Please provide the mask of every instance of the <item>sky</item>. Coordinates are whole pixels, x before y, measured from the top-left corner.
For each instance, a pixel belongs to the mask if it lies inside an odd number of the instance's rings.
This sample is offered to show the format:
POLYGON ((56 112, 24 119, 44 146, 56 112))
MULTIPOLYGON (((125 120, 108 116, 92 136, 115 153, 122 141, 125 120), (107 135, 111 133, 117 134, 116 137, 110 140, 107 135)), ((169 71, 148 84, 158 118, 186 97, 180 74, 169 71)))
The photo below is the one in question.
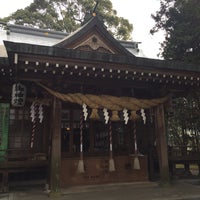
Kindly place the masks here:
MULTIPOLYGON (((131 24, 133 24, 133 27, 132 40, 137 42, 141 42, 142 43, 138 46, 143 52, 146 57, 158 59, 157 55, 159 52, 160 43, 164 40, 164 34, 161 32, 152 35, 149 33, 150 29, 155 25, 154 21, 151 17, 151 14, 155 14, 155 12, 159 10, 160 4, 160 0, 111 0, 114 9, 117 11, 117 15, 124 18, 128 19, 131 24)), ((2 5, 0 7, 0 18, 5 17, 16 11, 18 9, 24 8, 29 5, 34 0, 5 0, 7 1, 3 1, 2 5)))

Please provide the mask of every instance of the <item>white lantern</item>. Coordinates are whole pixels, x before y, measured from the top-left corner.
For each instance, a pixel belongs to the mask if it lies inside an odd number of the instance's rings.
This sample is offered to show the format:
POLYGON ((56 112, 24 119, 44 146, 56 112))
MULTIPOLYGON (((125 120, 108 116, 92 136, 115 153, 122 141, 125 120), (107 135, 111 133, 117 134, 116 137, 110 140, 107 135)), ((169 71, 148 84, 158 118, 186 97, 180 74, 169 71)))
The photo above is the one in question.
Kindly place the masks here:
POLYGON ((12 89, 11 104, 16 107, 23 107, 25 103, 26 93, 26 88, 23 84, 19 83, 15 83, 17 84, 13 84, 12 89))

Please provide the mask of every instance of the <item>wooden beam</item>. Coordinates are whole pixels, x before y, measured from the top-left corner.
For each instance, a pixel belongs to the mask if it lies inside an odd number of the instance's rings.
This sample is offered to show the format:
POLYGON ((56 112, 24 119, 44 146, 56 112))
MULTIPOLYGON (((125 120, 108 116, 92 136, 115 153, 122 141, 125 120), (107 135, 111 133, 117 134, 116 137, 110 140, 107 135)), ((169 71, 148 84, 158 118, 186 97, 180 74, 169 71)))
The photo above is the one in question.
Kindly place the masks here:
POLYGON ((52 140, 51 157, 50 176, 50 187, 51 191, 50 195, 55 196, 56 196, 60 194, 60 174, 61 156, 61 101, 54 97, 53 101, 52 118, 52 140))
POLYGON ((169 174, 168 154, 167 145, 166 135, 165 126, 164 111, 164 107, 162 103, 155 108, 155 124, 157 141, 156 142, 159 162, 160 174, 160 180, 161 185, 165 185, 169 184, 170 179, 169 174))

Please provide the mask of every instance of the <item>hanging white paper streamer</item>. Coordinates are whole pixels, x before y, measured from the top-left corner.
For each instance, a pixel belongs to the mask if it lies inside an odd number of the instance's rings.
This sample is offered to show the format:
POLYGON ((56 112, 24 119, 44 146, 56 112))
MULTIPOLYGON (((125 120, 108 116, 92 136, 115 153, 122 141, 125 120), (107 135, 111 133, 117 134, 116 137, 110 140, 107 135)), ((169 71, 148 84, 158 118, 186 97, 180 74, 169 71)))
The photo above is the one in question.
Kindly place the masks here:
POLYGON ((140 110, 141 114, 144 124, 146 124, 146 116, 144 110, 145 109, 142 109, 140 110))
POLYGON ((127 124, 129 119, 128 112, 128 111, 125 107, 123 110, 123 113, 125 124, 127 124))
POLYGON ((83 108, 83 113, 85 122, 86 121, 88 116, 88 113, 87 106, 84 102, 82 106, 83 108))
POLYGON ((33 102, 30 108, 30 117, 32 122, 36 121, 35 120, 36 115, 35 110, 35 103, 33 102))
POLYGON ((105 124, 108 124, 109 118, 109 114, 107 109, 105 107, 103 110, 105 120, 105 124))
POLYGON ((42 123, 43 119, 43 107, 41 103, 39 106, 39 117, 38 115, 39 119, 39 122, 42 123))

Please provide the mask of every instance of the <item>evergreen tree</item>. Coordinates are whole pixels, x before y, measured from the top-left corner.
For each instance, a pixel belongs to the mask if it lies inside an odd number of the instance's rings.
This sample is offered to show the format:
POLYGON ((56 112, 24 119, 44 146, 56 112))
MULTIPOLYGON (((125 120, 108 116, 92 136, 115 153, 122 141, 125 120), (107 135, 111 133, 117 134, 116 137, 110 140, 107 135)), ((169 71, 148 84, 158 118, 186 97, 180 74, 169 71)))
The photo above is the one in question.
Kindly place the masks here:
MULTIPOLYGON (((45 29, 61 31, 69 33, 73 32, 88 20, 92 16, 94 9, 97 4, 95 0, 34 0, 34 2, 24 9, 20 9, 15 12, 9 16, 4 18, 0 20, 7 23, 12 23, 22 25, 27 25, 31 26, 45 29)), ((96 8, 96 12, 102 20, 104 20, 105 25, 108 26, 108 30, 118 39, 125 40, 131 39, 131 35, 133 27, 128 20, 117 16, 117 12, 113 9, 112 4, 110 0, 99 0, 98 5, 96 8)))
MULTIPOLYGON (((155 21, 155 26, 149 31, 153 34, 160 30, 164 30, 166 34, 165 39, 161 46, 161 54, 164 59, 168 60, 181 61, 197 65, 200 64, 200 0, 160 0, 160 10, 155 13, 152 17, 155 21)), ((175 103, 174 112, 173 116, 167 118, 169 134, 169 138, 171 138, 171 144, 181 146, 182 155, 185 155, 186 151, 188 150, 186 146, 191 146, 191 151, 195 151, 200 150, 199 142, 200 134, 200 91, 196 90, 186 92, 188 93, 183 97, 180 97, 173 100, 175 103)))
POLYGON ((165 36, 165 40, 161 46, 162 50, 161 54, 164 59, 169 59, 179 61, 184 61, 197 64, 200 63, 200 0, 160 0, 160 10, 156 12, 157 13, 152 16, 156 23, 154 27, 152 28, 151 33, 154 33, 161 29, 165 31, 166 35, 165 36))

